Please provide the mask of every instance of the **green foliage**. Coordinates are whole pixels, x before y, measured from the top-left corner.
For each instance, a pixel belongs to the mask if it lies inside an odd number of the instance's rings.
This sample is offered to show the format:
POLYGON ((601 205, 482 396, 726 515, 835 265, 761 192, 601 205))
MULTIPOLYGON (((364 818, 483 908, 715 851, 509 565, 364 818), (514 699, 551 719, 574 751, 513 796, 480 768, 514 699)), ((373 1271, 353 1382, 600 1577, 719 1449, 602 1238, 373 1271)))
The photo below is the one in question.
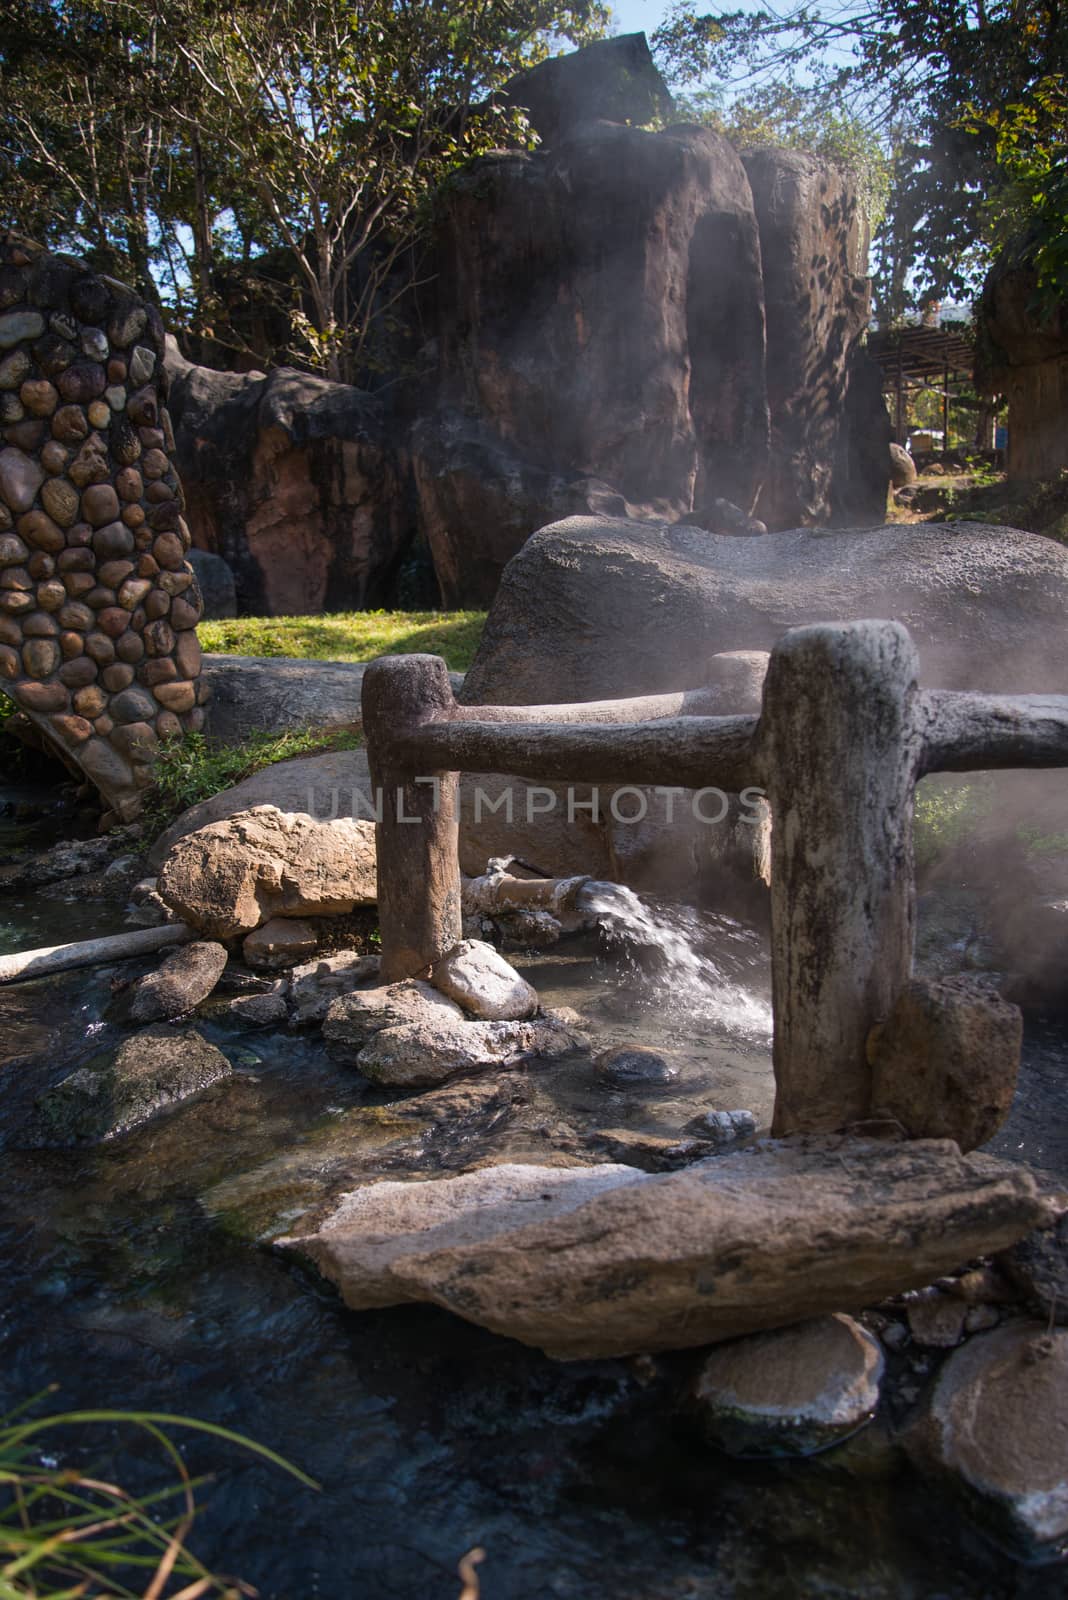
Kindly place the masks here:
POLYGON ((378 0, 246 0, 239 6, 200 0, 0 0, 0 222, 78 254, 169 305, 175 322, 204 337, 260 354, 273 319, 291 356, 348 382, 369 355, 369 333, 390 325, 396 306, 420 274, 419 249, 429 196, 445 174, 504 140, 523 142, 530 136, 522 116, 494 94, 516 71, 569 42, 578 44, 603 32, 609 14, 599 0, 378 0))
POLYGON ((921 870, 929 868, 966 843, 990 812, 994 803, 993 787, 988 775, 981 774, 967 780, 952 776, 923 779, 917 789, 914 818, 914 840, 916 863, 921 870))
POLYGON ((275 1452, 227 1428, 185 1417, 148 1412, 93 1410, 26 1419, 40 1398, 0 1421, 0 1600, 72 1600, 85 1595, 101 1600, 161 1600, 168 1595, 187 1600, 213 1595, 232 1600, 257 1593, 243 1582, 213 1575, 187 1546, 197 1511, 195 1493, 205 1480, 191 1478, 172 1436, 175 1429, 192 1430, 250 1452, 314 1489, 314 1481, 275 1452), (77 1441, 80 1456, 86 1429, 113 1431, 116 1427, 141 1431, 156 1448, 171 1480, 163 1489, 135 1496, 97 1472, 58 1463, 77 1441))
POLYGON ((342 727, 319 729, 309 727, 276 734, 257 732, 238 745, 221 744, 195 732, 162 742, 154 768, 154 782, 146 795, 141 819, 148 834, 154 838, 187 809, 275 763, 297 757, 358 748, 362 741, 359 732, 342 727))
POLYGON ((245 617, 202 623, 197 632, 206 651, 257 656, 281 656, 340 661, 367 661, 380 654, 423 652, 443 656, 452 671, 464 671, 471 665, 487 615, 480 611, 436 612, 409 612, 374 610, 310 616, 259 618, 245 617))

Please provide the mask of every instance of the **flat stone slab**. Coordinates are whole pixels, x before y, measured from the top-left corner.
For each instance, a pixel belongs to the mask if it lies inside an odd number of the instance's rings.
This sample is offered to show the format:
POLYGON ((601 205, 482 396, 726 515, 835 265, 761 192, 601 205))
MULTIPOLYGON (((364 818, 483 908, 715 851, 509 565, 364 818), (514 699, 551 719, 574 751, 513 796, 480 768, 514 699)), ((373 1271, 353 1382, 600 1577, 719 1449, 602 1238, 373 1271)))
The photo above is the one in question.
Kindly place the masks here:
POLYGON ((415 1185, 387 1182, 358 1189, 280 1243, 313 1261, 353 1309, 424 1300, 562 1359, 594 1358, 698 1346, 836 1311, 856 1310, 930 1281, 979 1254, 1005 1247, 1047 1214, 1032 1174, 991 1157, 962 1155, 951 1141, 885 1142, 822 1137, 768 1142, 666 1174, 645 1174, 628 1167, 598 1167, 561 1177, 557 1169, 497 1167, 415 1185))

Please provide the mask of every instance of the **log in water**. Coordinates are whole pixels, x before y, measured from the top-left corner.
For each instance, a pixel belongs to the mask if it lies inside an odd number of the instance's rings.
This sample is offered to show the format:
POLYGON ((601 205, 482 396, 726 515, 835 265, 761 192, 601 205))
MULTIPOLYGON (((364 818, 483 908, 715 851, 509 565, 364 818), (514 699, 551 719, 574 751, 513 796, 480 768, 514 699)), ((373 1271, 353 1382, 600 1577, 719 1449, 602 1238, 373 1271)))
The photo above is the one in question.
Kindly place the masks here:
POLYGON ((149 954, 163 947, 186 942, 197 937, 194 930, 182 922, 154 928, 140 929, 101 938, 13 953, 0 957, 0 985, 52 975, 79 967, 149 954))

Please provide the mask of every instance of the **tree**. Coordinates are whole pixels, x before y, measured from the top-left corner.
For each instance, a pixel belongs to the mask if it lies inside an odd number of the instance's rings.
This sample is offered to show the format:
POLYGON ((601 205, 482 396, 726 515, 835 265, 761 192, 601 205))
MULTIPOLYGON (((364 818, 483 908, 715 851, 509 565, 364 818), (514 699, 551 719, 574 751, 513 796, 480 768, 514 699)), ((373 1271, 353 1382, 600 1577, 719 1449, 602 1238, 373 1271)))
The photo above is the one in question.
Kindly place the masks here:
POLYGON ((281 264, 272 286, 283 297, 300 358, 332 376, 352 380, 366 354, 369 332, 412 283, 432 193, 449 172, 502 141, 530 137, 520 114, 496 93, 513 74, 565 41, 579 43, 603 31, 608 12, 594 0, 247 0, 0 0, 0 220, 88 255, 146 291, 161 294, 179 322, 196 331, 237 339, 219 292, 220 268, 267 292, 273 279, 255 269, 265 260, 281 264))
POLYGON ((750 96, 783 79, 823 112, 847 113, 878 135, 894 173, 888 219, 877 241, 877 295, 885 309, 975 291, 991 258, 1037 202, 1043 207, 1046 273, 1061 273, 1068 219, 1049 178, 1065 134, 1064 99, 1048 90, 1063 83, 1068 61, 1068 15, 1057 0, 835 0, 778 11, 770 6, 757 13, 699 13, 693 3, 682 6, 707 49, 709 70, 750 96))

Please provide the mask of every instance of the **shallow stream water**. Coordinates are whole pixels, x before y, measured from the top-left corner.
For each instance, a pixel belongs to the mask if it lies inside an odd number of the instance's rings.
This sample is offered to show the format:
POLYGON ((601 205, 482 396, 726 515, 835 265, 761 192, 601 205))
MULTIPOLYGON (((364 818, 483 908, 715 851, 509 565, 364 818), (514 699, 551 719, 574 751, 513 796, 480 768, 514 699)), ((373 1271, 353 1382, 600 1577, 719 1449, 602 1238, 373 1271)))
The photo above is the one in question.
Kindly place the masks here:
MULTIPOLYGON (((760 1600, 815 1596, 885 1600, 1042 1600, 1065 1593, 1064 1569, 1020 1569, 983 1542, 948 1501, 912 1476, 878 1424, 829 1455, 785 1465, 727 1460, 701 1443, 684 1403, 694 1358, 559 1364, 430 1308, 351 1313, 310 1273, 257 1244, 218 1196, 323 1138, 378 1102, 358 1076, 331 1064, 315 1037, 238 1031, 221 1005, 195 1024, 231 1057, 234 1077, 123 1141, 91 1152, 20 1151, 17 1134, 35 1094, 120 1035, 104 1015, 114 979, 141 970, 129 965, 0 989, 0 1411, 57 1382, 50 1406, 142 1407, 194 1415, 253 1434, 312 1473, 323 1486, 317 1494, 223 1446, 189 1435, 189 1465, 218 1473, 192 1541, 204 1559, 257 1585, 265 1600, 456 1600, 458 1560, 481 1545, 481 1600, 760 1600)), ((522 964, 547 1002, 580 1008, 604 1043, 658 1048, 681 1068, 678 1080, 635 1112, 624 1094, 604 1103, 603 1121, 676 1128, 695 1106, 750 1107, 765 1124, 772 1094, 767 1046, 758 1024, 766 998, 765 956, 757 936, 722 922, 708 930, 708 956, 748 996, 745 1026, 709 1025, 672 998, 654 958, 611 961, 590 942, 522 964)), ((566 1118, 597 1094, 586 1068, 567 1062, 545 1075, 503 1132, 460 1120, 421 1143, 421 1170, 457 1170, 491 1147, 530 1159, 555 1117, 566 1118)), ((111 929, 122 917, 88 905, 71 886, 66 897, 5 905, 0 949, 111 929)), ((56 1451, 136 1487, 153 1479, 152 1455, 135 1435, 112 1430, 92 1441, 61 1439, 56 1451)), ((1037 1032, 1026 1068, 1051 1093, 1068 1057, 1062 1034, 1037 1032)), ((1051 1119, 1010 1122, 1001 1142, 1027 1155, 1051 1119)))

